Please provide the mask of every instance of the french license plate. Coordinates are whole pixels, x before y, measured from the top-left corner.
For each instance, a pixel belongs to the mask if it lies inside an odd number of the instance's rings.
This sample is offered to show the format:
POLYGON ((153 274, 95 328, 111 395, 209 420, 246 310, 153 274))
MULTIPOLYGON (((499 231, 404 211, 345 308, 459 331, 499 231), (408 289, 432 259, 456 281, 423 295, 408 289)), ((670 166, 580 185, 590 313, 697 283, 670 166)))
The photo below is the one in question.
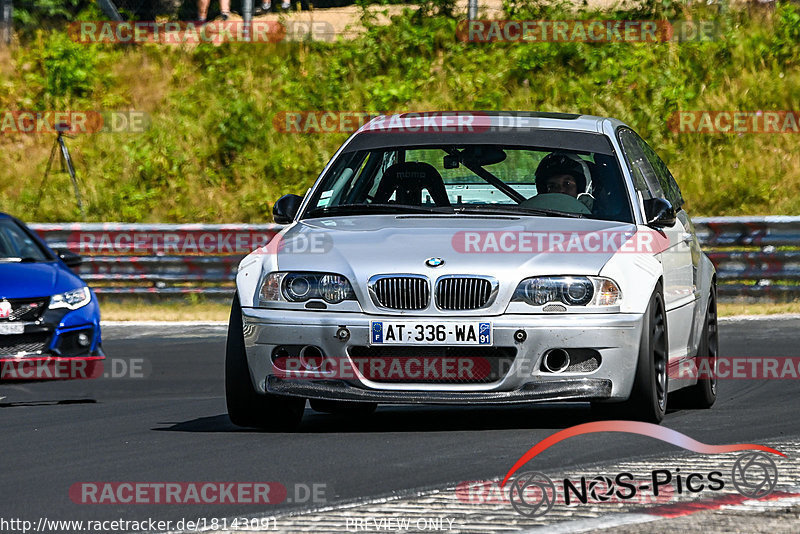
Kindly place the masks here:
POLYGON ((14 323, 0 323, 0 335, 20 334, 24 333, 24 324, 14 323))
POLYGON ((371 321, 371 344, 436 345, 492 345, 492 327, 490 322, 423 322, 401 321, 371 321))

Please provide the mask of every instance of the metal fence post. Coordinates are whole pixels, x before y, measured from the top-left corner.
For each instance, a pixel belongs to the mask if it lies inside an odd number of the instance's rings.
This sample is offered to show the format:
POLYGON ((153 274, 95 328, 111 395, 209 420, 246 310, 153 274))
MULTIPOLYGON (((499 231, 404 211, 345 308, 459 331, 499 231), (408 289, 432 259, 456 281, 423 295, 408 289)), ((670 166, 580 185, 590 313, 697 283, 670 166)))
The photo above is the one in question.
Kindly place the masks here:
POLYGON ((110 20, 119 22, 123 20, 116 7, 111 0, 98 0, 99 6, 103 12, 110 20))
POLYGON ((473 20, 477 19, 478 13, 478 0, 469 0, 468 7, 468 19, 473 20))
POLYGON ((6 44, 10 44, 11 40, 13 24, 13 0, 2 0, 2 4, 0 6, 0 41, 6 44))
POLYGON ((242 0, 242 13, 244 26, 243 31, 246 41, 250 40, 252 20, 253 8, 253 0, 242 0))

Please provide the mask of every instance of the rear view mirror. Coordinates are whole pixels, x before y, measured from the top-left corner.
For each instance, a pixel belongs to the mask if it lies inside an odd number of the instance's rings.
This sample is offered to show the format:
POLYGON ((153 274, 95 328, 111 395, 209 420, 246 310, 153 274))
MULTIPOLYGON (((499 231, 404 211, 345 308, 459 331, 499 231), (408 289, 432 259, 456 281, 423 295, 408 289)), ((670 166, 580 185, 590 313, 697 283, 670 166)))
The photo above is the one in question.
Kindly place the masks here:
POLYGON ((477 145, 475 146, 467 146, 460 154, 461 161, 467 165, 476 165, 482 167, 499 163, 505 160, 507 156, 506 152, 496 147, 492 146, 477 145))
POLYGON ((494 146, 482 145, 475 145, 473 146, 468 146, 459 152, 457 151, 448 155, 443 157, 443 167, 446 169, 456 169, 462 163, 469 167, 477 166, 482 167, 499 163, 505 160, 507 155, 504 151, 494 146))
POLYGON ((649 227, 660 228, 670 227, 674 225, 676 221, 676 213, 670 202, 662 198, 651 198, 643 201, 646 223, 649 227))
POLYGON ((54 250, 58 256, 68 267, 72 268, 80 266, 83 262, 83 258, 79 255, 75 253, 68 249, 59 248, 54 250))
POLYGON ((303 199, 304 198, 293 194, 287 194, 277 200, 273 207, 273 219, 276 224, 290 224, 294 219, 298 212, 303 199))

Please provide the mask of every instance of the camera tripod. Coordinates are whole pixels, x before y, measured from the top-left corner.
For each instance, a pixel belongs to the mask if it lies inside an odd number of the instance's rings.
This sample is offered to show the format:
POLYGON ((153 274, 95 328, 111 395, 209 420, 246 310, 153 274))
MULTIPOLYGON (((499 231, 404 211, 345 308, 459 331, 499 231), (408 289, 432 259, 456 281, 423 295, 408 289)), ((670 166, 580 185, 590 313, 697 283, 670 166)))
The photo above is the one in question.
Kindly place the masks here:
POLYGON ((40 206, 44 188, 54 160, 58 151, 60 151, 61 172, 67 171, 71 180, 76 201, 81 214, 81 219, 85 220, 85 212, 80 193, 76 175, 69 151, 63 137, 71 138, 63 133, 70 128, 59 125, 57 128, 57 137, 53 145, 44 175, 40 185, 35 216, 38 216, 40 206))

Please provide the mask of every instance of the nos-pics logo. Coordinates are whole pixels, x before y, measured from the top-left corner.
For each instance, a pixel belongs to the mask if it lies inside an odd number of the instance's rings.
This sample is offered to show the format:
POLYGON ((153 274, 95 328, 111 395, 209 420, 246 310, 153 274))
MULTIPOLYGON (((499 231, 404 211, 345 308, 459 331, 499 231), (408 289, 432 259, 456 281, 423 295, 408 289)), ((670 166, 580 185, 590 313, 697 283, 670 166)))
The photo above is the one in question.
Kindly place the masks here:
POLYGON ((641 493, 650 492, 653 497, 681 495, 723 490, 728 482, 743 496, 753 499, 760 499, 772 493, 777 485, 778 473, 776 464, 767 453, 786 456, 777 450, 761 445, 751 444, 729 445, 707 445, 673 430, 647 423, 627 421, 604 421, 579 425, 566 429, 540 442, 523 455, 502 481, 501 486, 509 485, 508 496, 512 506, 520 514, 529 517, 538 517, 547 514, 557 502, 567 505, 628 501, 641 502, 641 493), (705 455, 748 450, 737 458, 727 478, 720 470, 688 472, 678 469, 654 469, 644 478, 636 479, 632 473, 622 472, 611 475, 602 474, 594 477, 554 481, 545 474, 537 471, 527 471, 512 477, 516 471, 541 452, 563 439, 582 434, 608 431, 634 433, 656 438, 705 455))

